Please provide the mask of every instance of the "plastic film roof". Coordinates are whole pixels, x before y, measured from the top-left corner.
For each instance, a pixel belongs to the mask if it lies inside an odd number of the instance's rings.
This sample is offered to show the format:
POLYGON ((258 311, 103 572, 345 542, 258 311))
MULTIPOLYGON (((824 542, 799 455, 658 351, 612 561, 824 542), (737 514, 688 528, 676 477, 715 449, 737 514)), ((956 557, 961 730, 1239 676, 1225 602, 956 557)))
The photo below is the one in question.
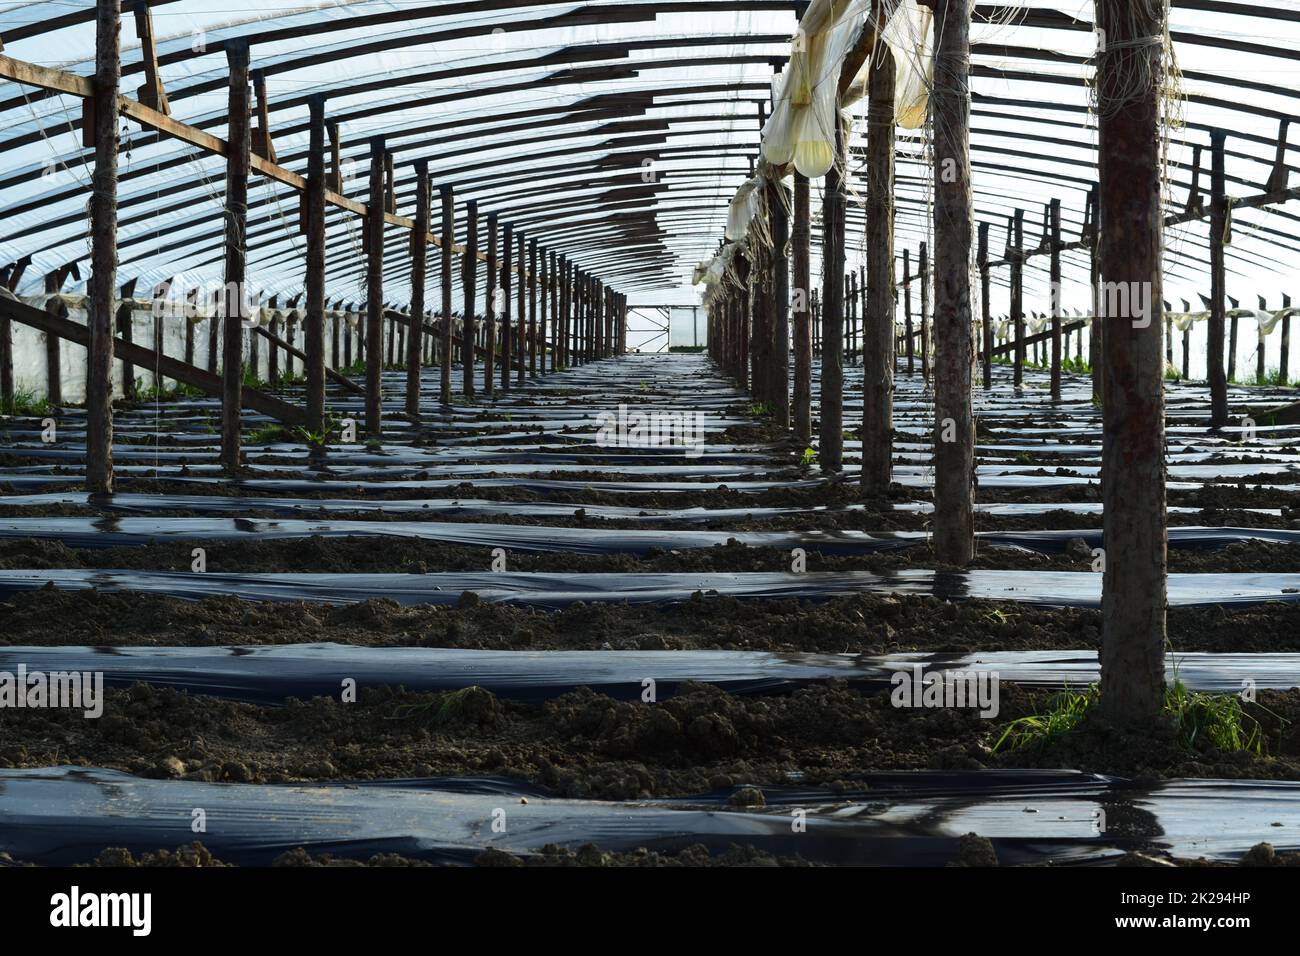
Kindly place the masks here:
MULTIPOLYGON (((486 215, 493 212, 548 250, 562 253, 636 302, 696 302, 691 269, 716 251, 736 189, 750 176, 775 72, 785 65, 798 24, 797 3, 772 0, 683 0, 671 3, 404 2, 242 3, 153 0, 161 74, 175 118, 224 138, 228 40, 250 40, 253 69, 265 72, 272 135, 280 164, 305 176, 308 95, 327 95, 326 116, 340 125, 345 195, 364 202, 368 196, 369 138, 383 134, 395 158, 398 213, 414 215, 414 160, 428 160, 434 187, 450 182, 456 189, 458 243, 465 240, 465 200, 478 202, 480 251, 486 248, 486 215)), ((1077 239, 1089 186, 1096 181, 1096 125, 1088 110, 1092 3, 978 4, 972 43, 972 157, 977 220, 991 222, 991 255, 1002 254, 1007 216, 1023 207, 1026 245, 1036 245, 1047 201, 1061 198, 1064 239, 1077 239)), ((1260 193, 1273 163, 1279 120, 1295 116, 1300 95, 1300 1, 1282 0, 1266 7, 1209 0, 1182 0, 1173 4, 1171 30, 1183 76, 1185 126, 1170 133, 1168 211, 1181 211, 1188 193, 1192 144, 1208 146, 1211 127, 1228 129, 1227 180, 1234 197, 1260 193)), ((93 152, 80 147, 80 100, 0 81, 0 265, 32 256, 19 291, 40 292, 45 273, 76 263, 83 282, 89 270, 86 205, 93 152)), ((172 278, 180 288, 212 288, 221 280, 224 160, 123 121, 118 276, 147 288, 172 278)), ((1252 306, 1261 294, 1275 307, 1300 261, 1300 203, 1234 211, 1227 291, 1252 306)), ((88 76, 93 72, 94 2, 0 3, 0 34, 7 56, 88 76)), ((295 190, 255 175, 250 182, 248 279, 253 287, 288 298, 303 291, 305 250, 295 190)), ((899 130, 897 255, 927 239, 929 182, 925 130, 899 130)), ((361 221, 348 211, 328 209, 327 298, 360 303, 365 295, 361 221)), ((1172 303, 1208 290, 1207 221, 1167 230, 1166 293, 1172 303)), ((387 229, 385 300, 404 304, 409 298, 407 232, 387 229)), ((143 83, 140 48, 129 8, 122 18, 123 91, 130 94, 143 83)), ((1065 308, 1086 308, 1088 264, 1084 253, 1065 254, 1065 308)), ((1026 308, 1047 300, 1045 256, 1026 267, 1026 308)), ((848 215, 850 266, 862 261, 862 209, 853 202, 848 215)), ((866 124, 859 122, 851 139, 851 169, 860 164, 866 124)), ((995 311, 1005 311, 1006 269, 995 269, 995 311)), ((460 308, 460 264, 453 270, 456 308, 460 308)), ((1285 157, 1294 172, 1300 135, 1285 157)))

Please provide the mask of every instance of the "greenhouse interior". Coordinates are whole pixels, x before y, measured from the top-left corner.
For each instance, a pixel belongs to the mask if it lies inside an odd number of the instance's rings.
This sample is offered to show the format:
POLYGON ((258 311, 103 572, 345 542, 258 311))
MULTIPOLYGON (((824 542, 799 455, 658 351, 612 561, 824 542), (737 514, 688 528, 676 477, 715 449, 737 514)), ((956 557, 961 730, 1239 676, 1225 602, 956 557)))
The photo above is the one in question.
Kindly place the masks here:
MULTIPOLYGON (((1149 887, 1190 869, 1203 880, 1256 879, 1300 862, 1300 343, 1300 128, 1300 2, 1204 0, 663 0, 265 0, 252 6, 182 0, 32 0, 0 4, 0 868, 30 880, 76 866, 85 886, 131 871, 329 867, 365 873, 483 868, 883 867, 958 887, 969 870, 1053 870, 1035 884, 1149 887)), ((1167 916, 1249 927, 1252 905, 1236 898, 1167 916)), ((50 924, 90 923, 73 890, 50 924)), ((1105 897, 1095 918, 1158 914, 1105 897)))

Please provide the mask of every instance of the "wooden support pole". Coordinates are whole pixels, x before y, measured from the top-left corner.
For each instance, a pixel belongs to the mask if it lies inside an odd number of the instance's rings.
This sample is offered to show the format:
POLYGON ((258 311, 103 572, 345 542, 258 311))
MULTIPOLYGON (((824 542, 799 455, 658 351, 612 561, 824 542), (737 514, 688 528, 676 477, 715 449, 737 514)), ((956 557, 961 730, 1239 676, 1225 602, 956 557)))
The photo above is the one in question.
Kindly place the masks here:
POLYGON ((1211 132, 1212 157, 1210 229, 1210 261, 1211 283, 1207 351, 1207 377, 1211 400, 1211 427, 1222 427, 1228 423, 1227 384, 1224 366, 1225 297, 1226 293, 1224 248, 1227 229, 1228 205, 1225 182, 1225 131, 1218 129, 1211 132))
POLYGON ((931 379, 932 353, 932 337, 930 325, 930 278, 929 251, 927 242, 921 242, 919 252, 918 263, 920 286, 920 338, 922 373, 924 381, 929 383, 931 379))
POLYGON ((497 260, 498 225, 498 214, 494 212, 488 214, 488 238, 485 298, 484 391, 487 397, 492 398, 495 390, 495 357, 498 320, 499 286, 499 276, 497 260))
POLYGON ((1023 304, 1023 210, 1016 208, 1010 237, 1015 247, 1007 252, 1010 259, 1010 301, 1013 332, 1017 347, 1015 352, 1013 384, 1017 388, 1022 387, 1024 367, 1026 357, 1024 345, 1025 333, 1025 320, 1023 304))
POLYGON ((992 361, 994 345, 994 330, 991 312, 991 280, 989 264, 989 224, 984 222, 979 225, 978 236, 978 260, 981 288, 981 316, 983 337, 982 360, 983 386, 986 391, 992 388, 992 361))
POLYGON ((343 189, 342 178, 341 151, 341 137, 337 122, 329 121, 325 124, 330 138, 330 171, 326 186, 332 192, 341 194, 343 189))
POLYGON ((151 13, 147 0, 134 0, 133 11, 137 36, 141 45, 141 58, 144 69, 146 82, 138 89, 137 96, 140 103, 166 116, 171 113, 167 96, 158 69, 156 42, 151 13))
MULTIPOLYGON (((45 333, 45 353, 47 376, 46 398, 49 405, 57 407, 62 404, 61 379, 61 346, 57 336, 45 333)), ((63 276, 56 272, 47 275, 45 281, 45 292, 51 296, 61 291, 63 276)))
MULTIPOLYGON (((811 443, 812 431, 811 399, 812 395, 811 379, 812 375, 811 282, 810 253, 811 242, 810 183, 806 177, 796 172, 794 176, 792 237, 793 281, 794 285, 792 301, 794 317, 793 345, 794 355, 793 410, 793 432, 796 443, 806 448, 811 443)), ((711 329, 710 344, 714 337, 711 329)))
POLYGON ((1053 198, 1050 203, 1050 223, 1048 240, 1050 244, 1049 289, 1051 316, 1051 367, 1050 378, 1051 400, 1058 403, 1061 399, 1062 377, 1061 304, 1062 291, 1061 286, 1061 201, 1057 198, 1053 198))
POLYGON ((534 237, 529 240, 529 275, 528 280, 529 298, 528 349, 530 377, 536 377, 537 373, 538 319, 538 254, 537 241, 534 237))
POLYGON ((845 186, 839 170, 845 153, 845 132, 838 112, 835 117, 835 161, 825 175, 823 210, 823 338, 821 384, 819 465, 825 473, 838 473, 842 470, 843 425, 843 352, 845 241, 845 186))
POLYGON ((907 374, 912 377, 915 373, 915 333, 911 305, 911 281, 913 277, 910 270, 910 250, 905 248, 903 254, 904 296, 905 342, 907 365, 907 374))
POLYGON ((1100 231, 1098 227, 1100 208, 1099 188, 1095 186, 1090 189, 1089 206, 1091 213, 1089 220, 1091 225, 1087 232, 1086 240, 1089 254, 1091 295, 1092 299, 1092 320, 1089 325, 1089 357, 1092 385, 1092 398, 1094 403, 1102 404, 1104 396, 1103 355, 1105 328, 1100 316, 1101 312, 1100 231))
POLYGON ((1161 97, 1164 84, 1164 47, 1148 38, 1166 36, 1167 5, 1097 0, 1095 20, 1109 41, 1098 55, 1096 86, 1099 120, 1101 271, 1105 284, 1124 283, 1149 305, 1145 315, 1107 315, 1104 342, 1104 428, 1102 473, 1105 567, 1102 592, 1101 713, 1113 724, 1145 732, 1163 711, 1165 684, 1164 649, 1166 637, 1166 509, 1164 397, 1161 355, 1162 255, 1161 97))
POLYGON ((472 399, 475 394, 474 372, 475 364, 475 345, 478 325, 476 311, 478 252, 478 217, 476 200, 467 200, 466 205, 467 228, 466 247, 467 251, 462 261, 462 284, 464 305, 461 357, 463 368, 463 396, 472 399))
MULTIPOLYGON (((790 407, 790 267, 787 249, 789 238, 789 192, 782 183, 775 181, 770 183, 768 200, 774 249, 773 260, 773 305, 771 335, 771 355, 770 396, 773 422, 780 428, 788 428, 791 422, 790 407)), ((620 310, 620 331, 625 324, 620 310)))
POLYGON ((504 224, 502 232, 502 265, 499 284, 500 296, 500 343, 501 347, 500 362, 500 384, 503 392, 509 392, 510 383, 512 340, 511 311, 511 276, 513 252, 513 227, 509 224, 504 224))
MULTIPOLYGON (((1290 384, 1289 359, 1291 332, 1291 314, 1287 310, 1281 320, 1279 376, 1280 383, 1284 388, 1290 384)), ((1289 297, 1284 297, 1283 304, 1283 309, 1289 309, 1289 297)))
POLYGON ((516 332, 517 340, 517 385, 522 386, 525 382, 527 358, 527 313, 526 296, 529 279, 527 270, 526 243, 524 233, 518 235, 518 267, 516 332))
POLYGON ((1190 327, 1182 332, 1182 376, 1184 381, 1190 380, 1190 356, 1191 338, 1190 327))
POLYGON ((1238 347, 1239 317, 1233 314, 1228 321, 1228 334, 1227 367, 1226 378, 1230 382, 1236 379, 1236 363, 1238 347))
POLYGON ((887 44, 877 42, 871 56, 867 125, 867 153, 865 167, 865 244, 868 251, 863 316, 862 360, 863 382, 862 462, 861 485, 864 496, 887 496, 892 478, 892 450, 895 332, 894 242, 895 205, 894 196, 895 164, 895 63, 887 44))
POLYGON ((449 406, 452 400, 451 375, 453 356, 453 322, 452 307, 453 285, 452 263, 455 233, 454 197, 453 188, 450 184, 442 184, 440 188, 442 245, 440 250, 442 331, 441 344, 442 357, 440 387, 440 401, 445 406, 449 406))
MULTIPOLYGON (((547 270, 550 305, 549 309, 551 322, 550 343, 551 373, 558 371, 560 360, 560 342, 559 309, 560 292, 559 279, 557 271, 557 254, 551 249, 547 254, 547 270)), ((542 332, 545 336, 545 326, 542 332)))
MULTIPOLYGON (((538 324, 539 344, 539 370, 544 376, 547 372, 547 316, 554 322, 554 253, 541 250, 540 267, 542 271, 540 315, 538 324)), ((552 372, 553 370, 554 356, 552 344, 552 372)))
MULTIPOLYGON (((121 76, 120 49, 120 0, 98 0, 96 15, 96 63, 93 98, 93 132, 96 150, 91 199, 91 271, 88 287, 88 355, 86 401, 86 483, 90 494, 112 494, 114 481, 112 453, 112 381, 114 301, 117 260, 117 161, 119 137, 116 108, 121 76)), ((7 321, 0 330, 0 345, 8 352, 10 331, 7 321)), ((5 389, 4 402, 11 411, 13 399, 11 379, 5 389)))
POLYGON ((245 42, 235 42, 226 45, 229 70, 228 138, 225 221, 225 268, 221 315, 223 333, 222 368, 222 431, 221 462, 226 473, 234 475, 240 467, 243 318, 247 307, 245 289, 246 276, 248 181, 250 169, 250 132, 249 48, 245 42))
MULTIPOLYGON (((749 354, 750 393, 757 402, 766 405, 769 401, 769 379, 770 363, 769 352, 770 332, 769 321, 772 291, 770 261, 770 250, 760 243, 754 243, 749 284, 750 291, 749 354)), ((766 191, 757 194, 758 207, 755 213, 755 221, 766 221, 769 214, 766 191)))
POLYGON ((417 422, 420 418, 420 401, 421 367, 423 352, 423 317, 426 310, 426 300, 431 194, 427 160, 420 159, 415 162, 416 192, 415 228, 411 234, 411 320, 406 342, 406 381, 405 410, 409 419, 417 422))
POLYGON ((384 316, 383 285, 386 142, 384 137, 378 136, 370 140, 369 190, 368 214, 365 223, 365 250, 367 258, 365 351, 366 369, 366 430, 371 437, 377 439, 382 435, 382 389, 383 348, 382 333, 384 316))
POLYGON ((324 430, 325 412, 325 341, 324 332, 326 255, 325 176, 325 98, 317 93, 309 100, 310 120, 308 167, 308 185, 305 210, 306 244, 304 373, 306 380, 306 406, 309 432, 320 435, 324 430))
MULTIPOLYGON (((934 515, 934 548, 937 561, 954 565, 967 565, 974 556, 975 433, 971 381, 974 354, 969 265, 972 241, 973 211, 970 175, 970 14, 967 0, 934 0, 935 71, 931 104, 935 146, 934 231, 936 250, 934 332, 935 344, 934 515)), ((1059 327, 1054 340, 1059 369, 1059 327)))

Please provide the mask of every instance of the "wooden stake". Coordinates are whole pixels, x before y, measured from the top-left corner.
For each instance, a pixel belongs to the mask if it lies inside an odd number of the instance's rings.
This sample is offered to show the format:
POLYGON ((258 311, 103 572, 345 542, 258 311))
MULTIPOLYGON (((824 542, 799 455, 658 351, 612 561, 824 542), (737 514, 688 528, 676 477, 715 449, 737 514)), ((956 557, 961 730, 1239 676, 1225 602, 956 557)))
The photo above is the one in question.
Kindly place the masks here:
POLYGON ((989 235, 989 224, 984 222, 979 225, 978 236, 978 257, 981 285, 981 309, 983 340, 982 358, 983 386, 986 391, 992 388, 992 360, 994 345, 994 330, 991 312, 991 284, 988 243, 989 235))
POLYGON ((461 357, 463 368, 463 395, 472 399, 475 393, 474 373, 475 361, 475 346, 477 333, 476 298, 478 256, 478 241, 477 202, 469 199, 466 204, 467 229, 466 252, 462 262, 462 282, 464 305, 461 357))
MULTIPOLYGON (((773 266, 773 304, 771 336, 770 395, 773 422, 780 428, 788 428, 791 422, 789 369, 790 357, 790 265, 787 253, 789 238, 788 189, 778 181, 769 184, 768 201, 774 247, 773 266)), ((621 332, 625 327, 625 323, 621 323, 621 332)))
MULTIPOLYGON (((935 281, 934 286, 934 542, 935 558, 945 564, 966 565, 975 555, 975 416, 971 404, 971 376, 975 347, 971 326, 970 277, 971 234, 973 214, 970 177, 970 14, 965 0, 935 0, 934 88, 930 100, 936 146, 934 192, 935 281)), ((1059 355, 1060 334, 1055 341, 1059 355)))
POLYGON ((411 318, 409 334, 406 339, 406 414, 413 422, 420 419, 420 385, 423 348, 423 318, 426 308, 427 263, 431 195, 427 160, 415 161, 416 194, 415 227, 411 235, 411 318))
POLYGON ((905 344, 907 363, 907 374, 911 376, 915 375, 915 348, 914 327, 911 306, 911 280, 914 278, 910 270, 910 250, 905 248, 903 255, 904 294, 905 338, 905 344))
POLYGON ((1228 423, 1227 382, 1224 370, 1225 299, 1226 293, 1224 250, 1228 210, 1225 180, 1225 146, 1226 132, 1216 129, 1211 132, 1212 155, 1210 233, 1210 262, 1211 284, 1207 350, 1208 378, 1211 400, 1211 427, 1219 428, 1228 423))
POLYGON ((825 473, 839 473, 842 467, 843 429, 843 373, 845 188, 839 170, 845 154, 843 122, 837 113, 835 120, 835 160, 825 176, 823 212, 823 264, 822 325, 823 331, 819 465, 825 473))
POLYGON ((451 184, 442 184, 440 188, 442 245, 440 251, 441 277, 441 308, 443 319, 441 340, 442 356, 440 388, 440 401, 445 406, 451 406, 451 370, 453 359, 453 326, 452 303, 453 288, 452 275, 452 262, 455 239, 454 194, 451 184))
POLYGON ((1051 319, 1051 367, 1050 378, 1051 400, 1058 403, 1061 399, 1062 375, 1061 309, 1061 260, 1060 256, 1061 236, 1061 201, 1054 197, 1050 204, 1050 225, 1049 229, 1050 255, 1049 271, 1051 319))
POLYGON ((248 179, 250 168, 250 133, 249 51, 247 43, 233 42, 225 46, 230 70, 228 115, 229 145, 227 160, 225 235, 225 283, 222 296, 221 318, 223 331, 222 370, 222 439, 221 462, 227 474, 236 474, 240 466, 243 320, 246 308, 246 280, 248 179))
POLYGON ((863 380, 862 468, 861 484, 864 495, 886 496, 892 479, 892 445, 895 332, 894 248, 895 65, 887 44, 877 42, 872 54, 869 87, 865 201, 865 243, 868 253, 863 314, 862 362, 863 380))
POLYGON ((1101 272, 1105 284, 1125 283, 1150 304, 1146 316, 1107 316, 1104 340, 1104 429, 1102 474, 1105 563, 1102 594, 1101 711, 1112 723, 1145 733, 1164 707, 1166 622, 1166 507, 1164 399, 1161 353, 1162 259, 1161 95, 1164 83, 1163 48, 1147 39, 1165 36, 1166 6, 1097 0, 1096 21, 1109 42, 1099 57, 1096 83, 1099 113, 1101 272))
POLYGON ((512 337, 511 314, 511 293, 513 245, 513 227, 506 223, 503 228, 502 254, 503 262, 500 274, 500 301, 499 306, 501 321, 500 325, 501 363, 500 375, 501 379, 500 385, 503 392, 508 392, 510 388, 512 337))
MULTIPOLYGON (((119 92, 121 75, 120 50, 120 0, 98 0, 96 14, 96 64, 93 101, 94 107, 95 166, 92 181, 91 210, 91 272, 88 287, 88 356, 86 400, 86 482, 90 494, 112 494, 114 482, 112 451, 112 382, 114 299, 117 259, 117 160, 119 137, 115 105, 119 92)), ((0 330, 0 346, 9 351, 9 330, 7 321, 0 330)), ((4 401, 12 408, 12 381, 8 382, 4 401)))
POLYGON ((527 327, 526 294, 529 278, 527 271, 526 246, 525 237, 521 232, 518 237, 518 263, 519 279, 517 285, 517 357, 518 366, 517 373, 517 385, 522 386, 525 380, 527 356, 527 327))
POLYGON ((1007 252, 1010 259, 1010 299, 1014 341, 1016 342, 1013 383, 1016 388, 1022 387, 1025 359, 1025 320, 1023 304, 1023 209, 1015 209, 1011 238, 1015 246, 1007 252))
POLYGON ((793 434, 797 444, 806 448, 811 442, 811 384, 812 358, 810 242, 810 186, 808 178, 796 172, 794 178, 792 242, 794 296, 794 334, 793 434))
POLYGON ((490 398, 494 395, 495 385, 495 358, 498 317, 499 285, 499 275, 497 261, 498 214, 494 212, 488 215, 488 238, 485 299, 484 392, 490 398))
POLYGON ((534 237, 529 243, 529 279, 528 283, 529 297, 528 353, 529 357, 529 377, 536 377, 537 373, 538 317, 538 256, 537 241, 534 237))
POLYGON ((308 430, 318 435, 324 431, 325 407, 325 275, 326 271, 325 166, 325 98, 318 94, 310 98, 310 122, 308 168, 308 187, 306 195, 305 220, 307 239, 306 267, 305 332, 304 345, 308 430))
POLYGON ((383 289, 384 235, 386 144, 384 136, 376 136, 370 142, 369 193, 368 214, 365 224, 367 267, 367 298, 365 339, 366 365, 366 430, 371 437, 377 439, 382 436, 382 386, 383 346, 382 335, 384 314, 383 289))

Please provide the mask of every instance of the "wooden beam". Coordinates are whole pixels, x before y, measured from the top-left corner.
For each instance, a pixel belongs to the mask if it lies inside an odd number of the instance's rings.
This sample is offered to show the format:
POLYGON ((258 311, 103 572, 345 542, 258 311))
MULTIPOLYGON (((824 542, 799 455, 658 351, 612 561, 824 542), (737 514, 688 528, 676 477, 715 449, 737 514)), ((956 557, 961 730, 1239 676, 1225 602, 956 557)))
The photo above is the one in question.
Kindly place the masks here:
POLYGON ((463 395, 470 400, 475 396, 475 346, 478 328, 477 315, 478 212, 476 200, 469 200, 466 204, 467 254, 462 261, 462 283, 464 306, 464 314, 462 322, 462 340, 461 357, 463 368, 463 395))
POLYGON ((153 27, 151 10, 146 0, 135 0, 133 9, 137 36, 141 44, 142 60, 146 81, 138 90, 137 96, 141 103, 165 115, 170 115, 170 105, 159 73, 155 35, 153 27))
MULTIPOLYGON (((306 364, 308 360, 307 354, 273 332, 259 326, 255 330, 257 335, 268 340, 273 345, 306 364)), ((351 393, 360 395, 364 394, 364 387, 341 373, 333 369, 325 369, 325 376, 331 381, 339 385, 347 391, 351 393)))
POLYGON ((271 133, 269 118, 269 110, 264 71, 257 70, 252 75, 256 104, 257 125, 252 134, 252 151, 272 163, 277 163, 277 157, 271 133))

